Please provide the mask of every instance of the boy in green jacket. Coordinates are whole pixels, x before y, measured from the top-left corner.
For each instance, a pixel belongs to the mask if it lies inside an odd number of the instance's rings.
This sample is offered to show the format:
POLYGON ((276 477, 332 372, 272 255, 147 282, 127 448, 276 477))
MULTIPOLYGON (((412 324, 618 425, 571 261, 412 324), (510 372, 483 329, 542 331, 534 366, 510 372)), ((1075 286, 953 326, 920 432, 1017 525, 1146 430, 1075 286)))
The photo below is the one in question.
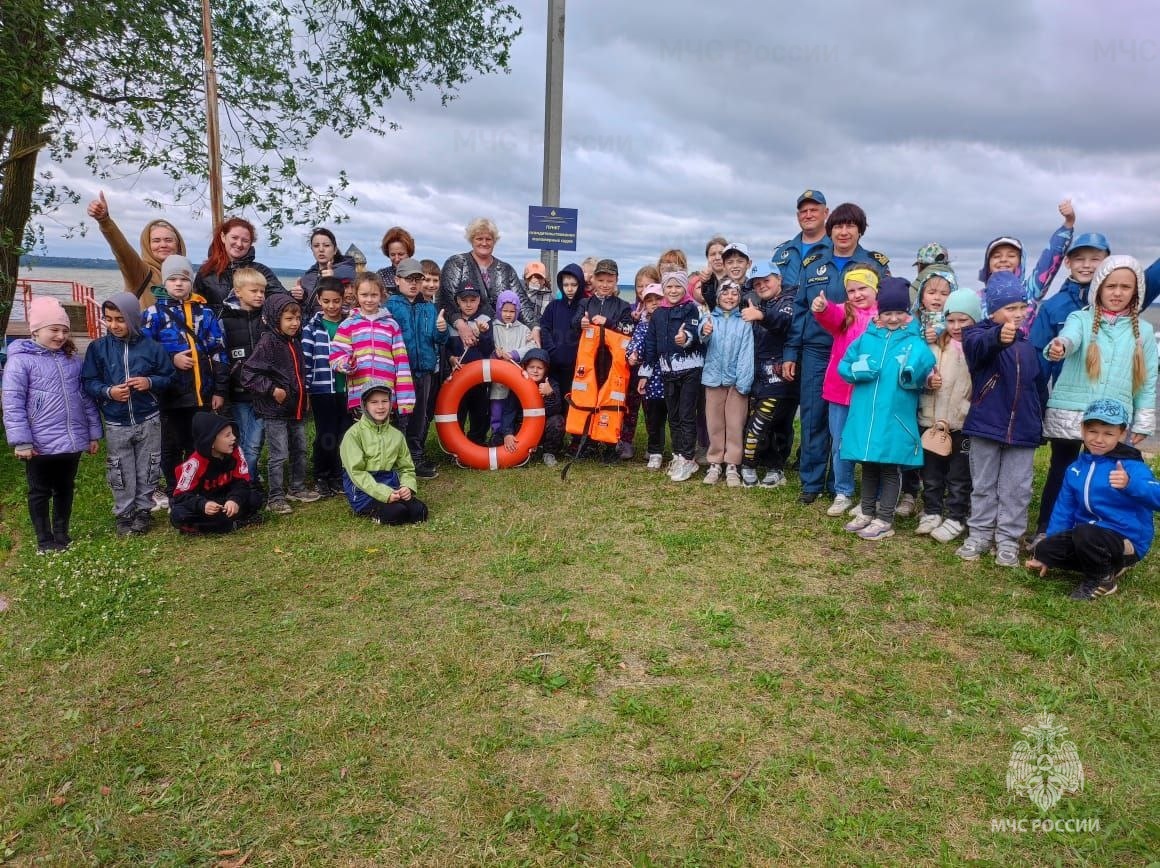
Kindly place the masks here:
POLYGON ((428 514, 427 506, 415 496, 417 486, 415 466, 403 434, 390 424, 392 390, 386 383, 374 382, 365 387, 361 396, 363 416, 346 431, 339 449, 343 470, 343 489, 356 514, 370 517, 376 524, 400 525, 426 521, 428 514))

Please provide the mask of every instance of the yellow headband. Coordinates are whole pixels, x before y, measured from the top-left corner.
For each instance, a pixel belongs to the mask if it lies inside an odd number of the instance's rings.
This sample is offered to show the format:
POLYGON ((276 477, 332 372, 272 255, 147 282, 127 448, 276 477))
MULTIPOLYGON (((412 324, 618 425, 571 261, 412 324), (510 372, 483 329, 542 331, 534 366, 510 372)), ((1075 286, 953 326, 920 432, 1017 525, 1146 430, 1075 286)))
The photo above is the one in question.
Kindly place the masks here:
POLYGON ((877 293, 879 286, 879 277, 877 273, 871 269, 862 267, 858 267, 847 272, 844 276, 843 281, 843 285, 847 284, 851 281, 856 281, 865 285, 873 290, 877 293))

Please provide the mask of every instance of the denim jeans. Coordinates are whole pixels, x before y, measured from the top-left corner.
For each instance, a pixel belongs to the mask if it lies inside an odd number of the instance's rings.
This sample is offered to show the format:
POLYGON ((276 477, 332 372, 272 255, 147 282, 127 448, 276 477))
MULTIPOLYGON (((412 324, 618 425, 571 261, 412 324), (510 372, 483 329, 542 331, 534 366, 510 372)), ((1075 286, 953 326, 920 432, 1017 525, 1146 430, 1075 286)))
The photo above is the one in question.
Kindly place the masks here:
POLYGON ((849 412, 849 406, 832 402, 827 402, 828 412, 828 424, 830 439, 830 453, 835 492, 836 494, 852 497, 855 491, 854 462, 839 458, 842 434, 849 412))
POLYGON ((284 465, 289 461, 290 469, 289 492, 298 492, 305 489, 306 465, 306 422, 281 419, 265 419, 265 425, 268 453, 267 459, 268 477, 267 481, 269 499, 273 500, 285 497, 286 491, 284 484, 284 465))
POLYGON ((238 402, 230 405, 230 416, 237 423, 239 436, 239 445, 248 466, 252 479, 257 479, 258 463, 263 441, 265 422, 255 414, 252 404, 248 402, 238 402))

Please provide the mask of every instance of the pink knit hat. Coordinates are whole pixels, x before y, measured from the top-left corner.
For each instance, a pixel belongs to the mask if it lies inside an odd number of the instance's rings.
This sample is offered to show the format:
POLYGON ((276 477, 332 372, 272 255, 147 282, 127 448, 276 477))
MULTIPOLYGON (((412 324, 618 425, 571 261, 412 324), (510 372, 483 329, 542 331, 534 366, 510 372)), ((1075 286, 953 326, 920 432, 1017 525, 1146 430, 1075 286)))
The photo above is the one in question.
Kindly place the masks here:
POLYGON ((27 313, 29 329, 32 334, 44 327, 56 325, 70 327, 70 322, 66 311, 57 299, 50 297, 35 297, 30 301, 27 313))

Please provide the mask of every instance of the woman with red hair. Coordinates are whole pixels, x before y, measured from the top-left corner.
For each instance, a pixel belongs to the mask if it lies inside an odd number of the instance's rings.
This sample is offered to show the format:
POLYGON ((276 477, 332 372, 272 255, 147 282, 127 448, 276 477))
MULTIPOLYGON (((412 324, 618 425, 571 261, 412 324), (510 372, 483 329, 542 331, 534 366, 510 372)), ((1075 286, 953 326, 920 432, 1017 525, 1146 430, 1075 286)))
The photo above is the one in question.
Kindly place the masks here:
POLYGON ((414 257, 416 246, 413 236, 404 228, 397 226, 393 226, 384 234, 381 244, 381 250, 390 260, 390 264, 377 272, 389 294, 397 292, 397 284, 395 270, 398 264, 405 258, 414 257))
POLYGON ((263 274, 267 281, 266 295, 287 290, 269 267, 255 261, 256 228, 248 221, 239 217, 230 217, 222 223, 212 241, 205 261, 200 268, 195 281, 194 291, 202 296, 216 310, 220 310, 232 292, 234 271, 243 268, 252 268, 263 274))

